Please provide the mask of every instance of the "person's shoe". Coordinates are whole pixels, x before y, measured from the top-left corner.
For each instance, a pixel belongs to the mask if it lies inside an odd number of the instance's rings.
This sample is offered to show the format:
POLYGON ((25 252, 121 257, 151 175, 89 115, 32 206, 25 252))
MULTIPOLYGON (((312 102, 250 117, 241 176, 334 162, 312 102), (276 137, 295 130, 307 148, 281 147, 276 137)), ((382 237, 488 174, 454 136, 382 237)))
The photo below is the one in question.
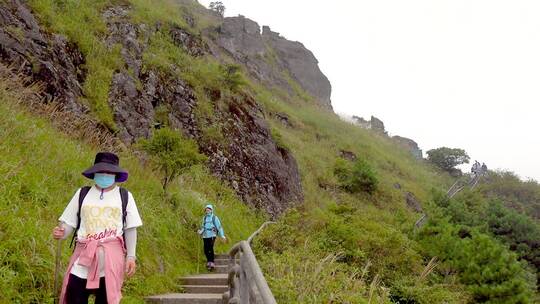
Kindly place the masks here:
POLYGON ((210 264, 209 267, 212 271, 215 267, 215 263, 213 262, 208 263, 210 264))

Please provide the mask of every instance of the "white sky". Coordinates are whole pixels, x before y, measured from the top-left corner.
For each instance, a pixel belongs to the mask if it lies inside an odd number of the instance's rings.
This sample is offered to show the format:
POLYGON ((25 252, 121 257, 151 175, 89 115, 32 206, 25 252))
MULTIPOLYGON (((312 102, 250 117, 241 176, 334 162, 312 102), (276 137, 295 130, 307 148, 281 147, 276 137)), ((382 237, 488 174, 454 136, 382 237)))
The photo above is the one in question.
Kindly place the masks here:
MULTIPOLYGON (((332 104, 336 112, 359 115, 368 119, 373 115, 383 120, 390 134, 409 137, 417 141, 424 151, 441 146, 465 148, 472 160, 485 161, 489 168, 499 168, 512 170, 524 178, 533 178, 540 181, 540 142, 538 117, 540 108, 540 1, 456 0, 370 0, 332 0, 222 0, 226 7, 226 16, 243 15, 271 28, 288 39, 300 41, 316 55, 321 69, 332 82, 332 104)), ((208 5, 210 1, 201 0, 201 4, 208 5)))

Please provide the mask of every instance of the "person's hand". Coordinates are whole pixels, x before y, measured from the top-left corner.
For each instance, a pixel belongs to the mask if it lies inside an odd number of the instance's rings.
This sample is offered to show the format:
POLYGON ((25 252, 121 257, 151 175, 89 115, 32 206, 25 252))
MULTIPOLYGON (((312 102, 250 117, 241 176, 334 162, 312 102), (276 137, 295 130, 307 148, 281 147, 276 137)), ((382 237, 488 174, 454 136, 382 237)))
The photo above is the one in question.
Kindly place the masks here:
POLYGON ((59 240, 63 238, 64 234, 65 228, 61 226, 58 226, 53 229, 53 238, 57 240, 59 240))
POLYGON ((128 257, 127 256, 125 268, 125 272, 126 272, 128 277, 130 277, 135 273, 136 269, 136 262, 135 257, 130 257, 132 256, 128 257))
POLYGON ((222 237, 221 238, 224 243, 228 243, 228 239, 224 236, 222 237))

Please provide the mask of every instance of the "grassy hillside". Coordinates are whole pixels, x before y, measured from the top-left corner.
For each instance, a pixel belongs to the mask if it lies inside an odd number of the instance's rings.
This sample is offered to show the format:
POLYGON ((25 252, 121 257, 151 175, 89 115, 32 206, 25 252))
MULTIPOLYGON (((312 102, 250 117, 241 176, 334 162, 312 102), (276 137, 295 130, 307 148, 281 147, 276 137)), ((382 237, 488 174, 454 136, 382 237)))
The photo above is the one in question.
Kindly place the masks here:
MULTIPOLYGON (((291 151, 298 162, 305 199, 303 204, 283 216, 277 225, 271 226, 256 240, 256 253, 279 303, 532 303, 534 271, 512 251, 513 238, 485 227, 483 215, 489 214, 490 201, 480 193, 465 194, 448 203, 441 195, 453 182, 449 176, 423 161, 418 161, 387 138, 343 121, 334 114, 319 108, 314 100, 296 85, 295 96, 264 87, 244 76, 248 81, 235 88, 253 96, 263 109, 277 144, 291 151), (340 159, 340 150, 353 152, 375 181, 372 191, 348 191, 336 171, 337 167, 353 165, 340 159), (405 195, 412 192, 429 215, 430 223, 420 231, 414 231, 414 224, 421 215, 407 207, 405 195), (496 252, 496 256, 482 256, 481 252, 496 252), (288 123, 282 123, 282 116, 288 117, 288 123), (460 216, 467 216, 467 221, 459 221, 460 216)), ((79 173, 91 164, 98 148, 89 141, 77 141, 55 130, 48 121, 27 112, 18 104, 31 93, 19 89, 9 91, 18 81, 0 80, 0 151, 4 159, 0 164, 0 210, 3 220, 0 224, 0 286, 5 292, 0 295, 0 302, 39 303, 50 300, 55 246, 49 234, 63 208, 78 186, 89 183, 79 173)), ((226 90, 225 99, 236 93, 223 86, 222 66, 214 57, 193 58, 172 43, 167 31, 173 24, 197 35, 217 21, 201 7, 190 1, 154 0, 133 0, 59 2, 50 0, 31 0, 30 4, 48 30, 63 34, 80 47, 86 59, 87 77, 84 85, 87 101, 97 118, 111 129, 115 129, 107 99, 111 75, 122 64, 117 48, 106 48, 102 42, 107 30, 99 12, 110 5, 130 4, 132 22, 152 24, 160 20, 162 25, 149 39, 149 46, 143 57, 143 66, 183 78, 194 88, 200 105, 217 108, 220 104, 210 104, 206 90, 226 90), (183 17, 187 12, 199 21, 191 28, 183 17)), ((172 186, 173 197, 165 198, 162 194, 158 177, 150 168, 140 164, 129 147, 121 153, 124 166, 130 170, 131 177, 126 186, 134 193, 145 224, 140 230, 139 273, 125 285, 126 303, 140 302, 140 296, 177 289, 175 278, 196 269, 197 252, 200 246, 194 232, 204 203, 208 200, 214 202, 232 241, 244 238, 263 221, 263 216, 245 207, 229 188, 211 176, 204 167, 195 167, 172 186)), ((64 247, 64 263, 70 251, 64 247)), ((522 221, 521 217, 510 214, 510 218, 522 221)), ((531 252, 520 247, 524 256, 531 252)))
MULTIPOLYGON (((98 149, 87 142, 74 141, 51 127, 49 121, 26 112, 16 104, 23 103, 20 99, 32 98, 20 91, 15 81, 7 83, 4 79, 0 84, 0 151, 2 158, 0 165, 0 215, 2 219, 0 223, 0 290, 0 303, 52 303, 55 244, 51 236, 51 230, 57 224, 57 219, 78 187, 92 183, 83 177, 80 173, 92 164, 94 156, 98 149)), ((202 216, 202 207, 208 200, 216 205, 216 212, 222 219, 226 232, 233 242, 246 238, 255 230, 262 219, 240 202, 231 190, 209 175, 205 168, 194 168, 171 187, 172 197, 167 199, 163 196, 159 179, 150 169, 140 165, 130 152, 123 152, 121 156, 121 163, 130 173, 130 180, 124 185, 134 194, 144 225, 139 230, 139 239, 137 251, 139 268, 134 278, 128 280, 125 289, 126 303, 142 303, 142 296, 167 291, 178 290, 176 279, 181 275, 195 272, 198 252, 202 246, 195 232, 202 216)), ((63 247, 63 261, 64 267, 71 251, 65 241, 63 247)), ((229 245, 219 244, 217 251, 223 252, 229 245)))

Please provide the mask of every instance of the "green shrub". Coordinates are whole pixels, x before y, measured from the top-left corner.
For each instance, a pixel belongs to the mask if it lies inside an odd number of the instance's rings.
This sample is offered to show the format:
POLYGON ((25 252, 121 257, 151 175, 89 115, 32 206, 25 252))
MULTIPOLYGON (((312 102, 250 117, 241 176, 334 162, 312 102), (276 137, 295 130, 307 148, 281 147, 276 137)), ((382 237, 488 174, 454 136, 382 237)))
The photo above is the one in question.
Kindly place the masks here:
POLYGON ((179 132, 168 128, 157 129, 150 140, 144 139, 139 141, 139 146, 152 157, 155 167, 160 170, 163 176, 162 181, 163 190, 166 191, 168 184, 191 167, 198 164, 206 161, 206 157, 199 153, 197 143, 193 140, 183 138, 179 132))
POLYGON ((364 191, 372 194, 376 190, 378 182, 375 171, 372 168, 365 160, 361 159, 356 160, 352 165, 348 162, 342 159, 338 159, 335 166, 334 173, 337 177, 342 188, 351 193, 358 193, 364 191))
POLYGON ((474 303, 530 303, 533 292, 534 276, 523 267, 517 259, 516 255, 491 237, 472 229, 468 229, 467 233, 463 233, 463 227, 456 226, 442 220, 425 227, 420 236, 420 242, 429 255, 439 257, 443 263, 442 268, 446 268, 446 272, 458 272, 460 282, 466 286, 467 290, 471 293, 474 303))

